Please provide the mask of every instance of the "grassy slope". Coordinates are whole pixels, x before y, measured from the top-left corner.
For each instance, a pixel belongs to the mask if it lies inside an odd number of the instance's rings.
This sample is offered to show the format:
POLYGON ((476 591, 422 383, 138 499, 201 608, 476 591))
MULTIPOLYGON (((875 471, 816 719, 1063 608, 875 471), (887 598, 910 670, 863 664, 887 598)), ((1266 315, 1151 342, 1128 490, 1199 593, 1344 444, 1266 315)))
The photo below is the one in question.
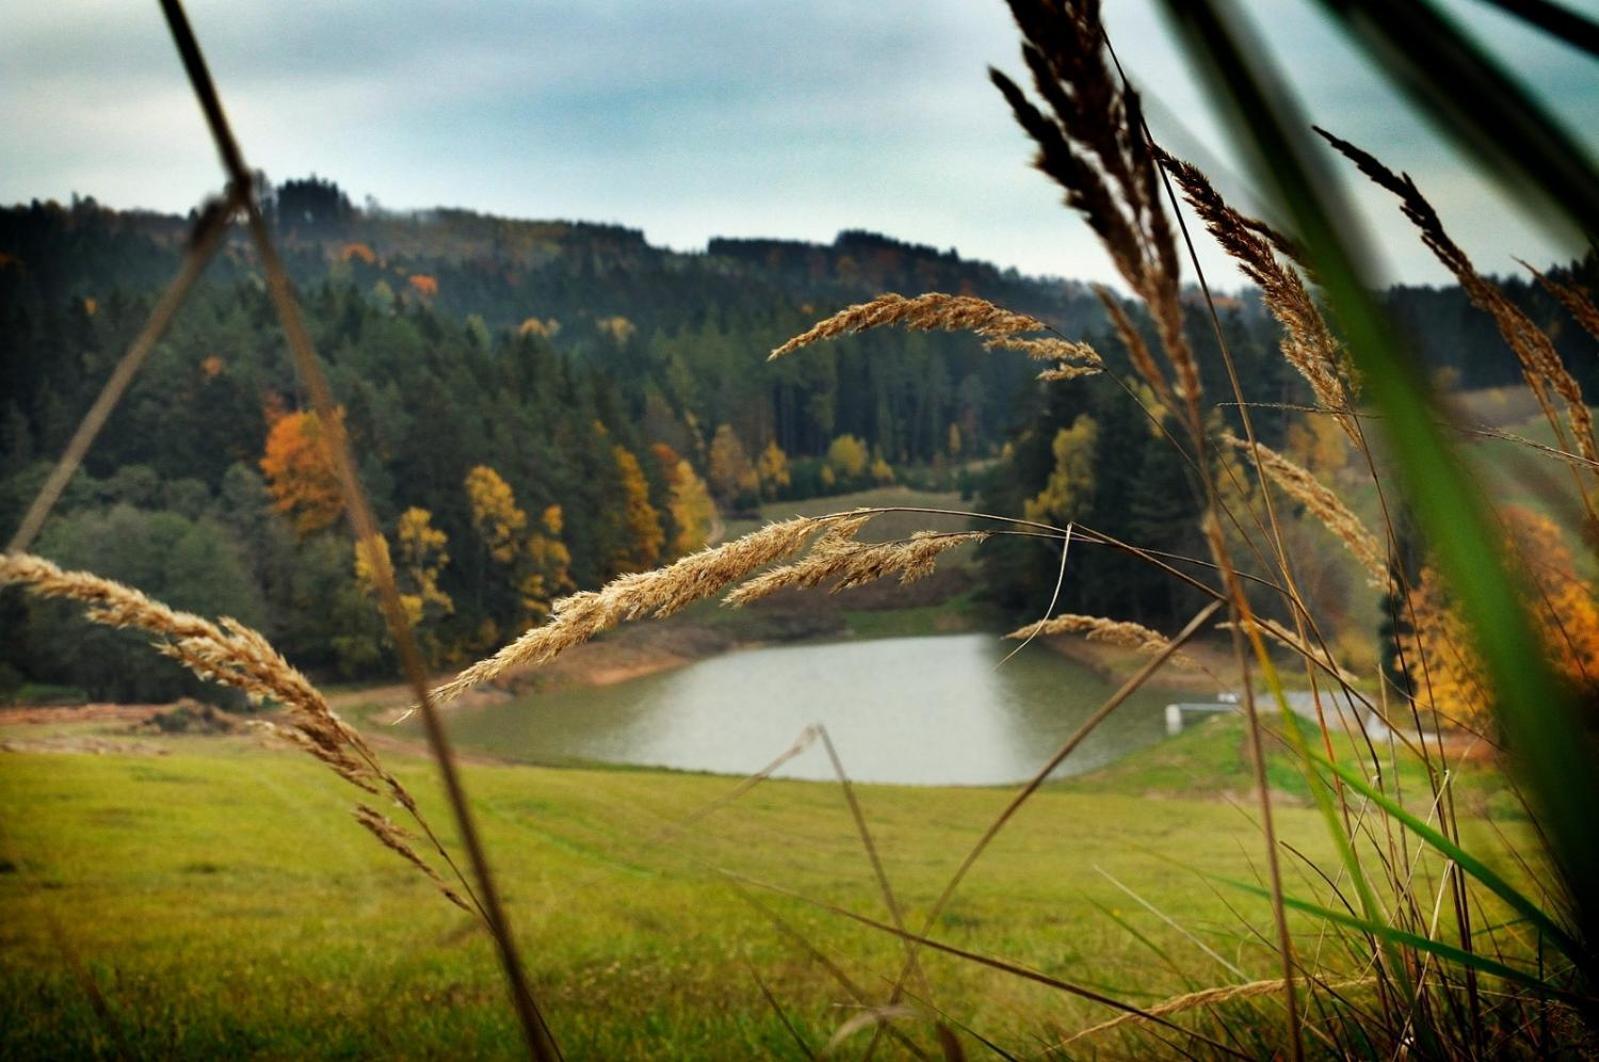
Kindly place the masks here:
MULTIPOLYGON (((138 1054, 513 1054, 515 1038, 490 950, 469 922, 345 815, 352 792, 305 758, 242 738, 161 738, 167 756, 0 755, 0 1000, 0 1055, 14 1057, 112 1050, 112 1035, 90 1007, 85 977, 99 986, 118 1030, 138 1054)), ((738 898, 709 868, 725 868, 880 917, 884 910, 836 786, 770 782, 683 834, 652 844, 666 825, 730 790, 732 779, 682 774, 473 766, 466 773, 536 982, 571 1057, 730 1057, 795 1053, 744 964, 757 968, 816 1047, 849 1015, 846 996, 824 967, 738 898)), ((1227 908, 1233 903, 1260 932, 1270 924, 1264 906, 1243 896, 1216 896, 1198 872, 1253 878, 1260 846, 1245 802, 1214 799, 1245 789, 1239 722, 1223 718, 1102 775, 1040 792, 978 866, 935 936, 1142 1001, 1233 977, 1097 872, 1102 867, 1255 976, 1270 976, 1273 961, 1227 908), (1170 955, 1174 970, 1088 901, 1112 907, 1170 955)), ((1005 791, 863 787, 859 792, 896 889, 912 912, 923 912, 963 853, 1006 800, 1005 791)), ((1048 1021, 1069 1028, 1106 1015, 1102 1009, 967 963, 933 956, 926 962, 936 1002, 956 1018, 1023 1049, 1048 1021)), ((899 954, 891 939, 789 900, 770 901, 793 927, 879 998, 899 954)), ((1311 811, 1286 806, 1278 824, 1284 839, 1315 855, 1327 850, 1311 811)), ((425 762, 389 757, 441 827, 447 823, 425 762)))

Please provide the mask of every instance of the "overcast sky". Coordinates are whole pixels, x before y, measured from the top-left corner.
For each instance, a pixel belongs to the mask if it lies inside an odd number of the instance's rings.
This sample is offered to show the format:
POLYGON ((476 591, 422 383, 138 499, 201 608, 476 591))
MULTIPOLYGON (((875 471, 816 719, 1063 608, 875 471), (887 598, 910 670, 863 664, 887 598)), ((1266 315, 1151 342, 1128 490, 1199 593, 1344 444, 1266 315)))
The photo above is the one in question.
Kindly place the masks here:
MULTIPOLYGON (((424 3, 395 0, 191 0, 188 6, 249 162, 278 180, 314 172, 392 208, 456 205, 509 216, 612 221, 643 229, 653 243, 696 250, 713 234, 830 240, 842 228, 867 228, 1042 274, 1108 279, 1109 266, 1084 225, 1060 206, 1054 187, 1026 165, 1032 151, 984 75, 988 64, 1019 72, 1018 37, 1001 0, 486 0, 424 3)), ((184 211, 221 185, 217 163, 155 4, 113 0, 0 1, 0 203, 83 194, 114 206, 184 211)), ((1249 6, 1317 121, 1412 173, 1483 270, 1513 270, 1512 254, 1546 261, 1566 250, 1509 208, 1404 107, 1306 0, 1257 0, 1249 6)), ((1103 0, 1111 35, 1135 80, 1151 99, 1151 123, 1159 140, 1210 169, 1224 191, 1245 196, 1194 80, 1149 0, 1103 0)), ((1447 4, 1496 47, 1592 147, 1599 145, 1599 65, 1472 0, 1447 4)), ((1434 282, 1442 275, 1380 195, 1360 189, 1398 278, 1434 282)), ((1566 0, 1572 6, 1599 14, 1599 0, 1566 0)))

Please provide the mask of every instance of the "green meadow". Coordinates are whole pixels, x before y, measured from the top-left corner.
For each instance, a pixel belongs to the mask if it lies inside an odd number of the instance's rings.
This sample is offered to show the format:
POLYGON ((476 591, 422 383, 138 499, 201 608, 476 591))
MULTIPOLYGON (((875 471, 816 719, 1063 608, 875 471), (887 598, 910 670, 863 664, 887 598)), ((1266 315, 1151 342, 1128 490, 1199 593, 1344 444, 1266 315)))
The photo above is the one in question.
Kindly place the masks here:
MULTIPOLYGON (((350 788, 304 756, 243 736, 131 737, 104 723, 0 729, 0 784, 0 1056, 515 1056, 521 1044, 487 936, 349 817, 350 788), (102 756, 36 751, 38 741, 70 742, 96 736, 123 746, 102 756)), ((569 1057, 804 1057, 866 1006, 885 1003, 905 952, 896 938, 819 905, 829 904, 884 922, 890 918, 839 785, 767 781, 732 799, 738 779, 643 770, 587 770, 473 763, 465 777, 540 999, 569 1057)), ((1217 879, 1258 880, 1260 843, 1241 720, 1218 717, 1097 774, 1047 787, 1026 804, 978 863, 931 937, 1143 1006, 1190 989, 1275 976, 1268 904, 1217 879)), ((1008 800, 1009 790, 858 786, 856 791, 896 897, 914 929, 965 853, 1008 800)), ((974 1047, 977 1034, 1018 1055, 1117 1013, 1066 992, 958 957, 924 951, 908 990, 974 1047)), ((1495 775, 1467 770, 1460 783, 1463 833, 1480 848, 1522 828, 1495 775)), ((1283 842, 1326 866, 1333 863, 1325 828, 1279 755, 1277 825, 1283 842)), ((439 827, 449 819, 427 761, 397 748, 384 754, 439 827)), ((910 1020, 884 1057, 936 1048, 935 1029, 910 1020)), ((1275 996, 1248 1002, 1263 1018, 1248 1025, 1270 1036, 1282 1005, 1275 996)), ((1300 864, 1285 868, 1291 891, 1319 894, 1300 864)), ((1312 961, 1342 977, 1348 961, 1331 947, 1312 961)), ((1113 1051, 1131 1046, 1115 1031, 1096 1044, 1113 1051)), ((1315 946, 1314 923, 1297 928, 1315 946)))

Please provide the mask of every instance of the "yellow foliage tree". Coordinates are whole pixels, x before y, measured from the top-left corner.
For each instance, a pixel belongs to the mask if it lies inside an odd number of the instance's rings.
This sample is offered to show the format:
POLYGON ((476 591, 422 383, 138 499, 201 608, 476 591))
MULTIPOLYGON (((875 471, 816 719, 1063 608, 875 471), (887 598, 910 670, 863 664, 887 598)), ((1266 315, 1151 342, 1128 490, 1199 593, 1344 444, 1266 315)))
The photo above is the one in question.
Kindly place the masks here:
POLYGON ((1313 415, 1296 421, 1289 427, 1286 440, 1287 453, 1304 467, 1317 473, 1332 473, 1344 468, 1349 458, 1348 437, 1336 419, 1330 416, 1313 415))
POLYGON ((895 474, 891 466, 881 455, 876 455, 873 460, 870 469, 871 478, 876 485, 891 485, 895 479, 895 474))
POLYGON ((280 414, 271 422, 263 456, 259 462, 276 510, 291 518, 297 531, 303 536, 330 526, 343 512, 342 495, 331 457, 322 439, 322 428, 314 411, 280 414))
POLYGON ((835 438, 830 444, 827 453, 827 464, 834 472, 838 480, 847 482, 859 479, 867 469, 869 457, 867 449, 860 439, 851 434, 846 434, 835 438))
POLYGON ((474 528, 483 540, 489 556, 497 565, 514 565, 520 550, 520 539, 527 526, 527 516, 516 504, 513 489, 493 468, 480 464, 470 470, 465 480, 471 518, 474 528))
POLYGON ((773 438, 762 451, 757 460, 757 471, 762 493, 768 497, 776 497, 791 485, 791 477, 787 455, 773 438))
POLYGON ((951 422, 948 427, 947 438, 947 450, 950 457, 955 458, 961 454, 963 440, 958 423, 951 422))
POLYGON ((431 526, 431 515, 426 509, 411 507, 401 515, 397 526, 398 564, 392 561, 388 540, 384 536, 358 541, 355 545, 355 573, 358 583, 368 593, 374 592, 378 579, 379 566, 390 569, 403 607, 412 626, 420 630, 442 616, 454 612, 453 600, 438 587, 439 576, 449 561, 447 534, 431 526))
POLYGON ((594 322, 597 330, 608 337, 619 346, 625 345, 637 332, 637 326, 624 316, 617 315, 598 319, 594 322))
POLYGON ((1096 454, 1098 429, 1097 422, 1087 415, 1078 415, 1070 428, 1060 428, 1051 444, 1055 464, 1043 490, 1024 504, 1025 519, 1063 526, 1080 517, 1093 492, 1095 484, 1094 462, 1096 454))
POLYGON ((552 504, 542 512, 538 528, 528 539, 526 545, 527 570, 518 586, 523 611, 532 621, 541 621, 548 616, 554 599, 576 588, 569 574, 570 553, 562 538, 564 521, 562 507, 552 504))
POLYGON ((622 553, 615 559, 614 570, 624 573, 650 570, 659 559, 664 537, 658 512, 650 502, 648 484, 637 458, 623 446, 618 445, 612 450, 621 479, 623 521, 626 537, 622 553))
POLYGON ((723 424, 717 428, 710 447, 708 462, 708 475, 711 488, 724 502, 731 502, 741 494, 758 490, 760 481, 758 473, 750 461, 744 446, 731 425, 723 424))
POLYGON ((698 476, 690 462, 680 458, 672 472, 669 509, 677 530, 670 547, 674 556, 683 556, 706 545, 715 519, 715 506, 705 482, 698 476))

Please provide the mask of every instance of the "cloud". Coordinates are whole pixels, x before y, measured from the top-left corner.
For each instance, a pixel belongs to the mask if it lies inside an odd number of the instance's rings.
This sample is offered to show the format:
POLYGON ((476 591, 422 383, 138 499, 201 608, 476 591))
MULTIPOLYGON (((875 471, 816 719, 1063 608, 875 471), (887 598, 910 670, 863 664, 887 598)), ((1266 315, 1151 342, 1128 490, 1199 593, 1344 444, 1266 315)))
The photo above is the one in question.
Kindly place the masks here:
MULTIPOLYGON (((192 0, 191 14, 251 163, 280 178, 315 172, 397 208, 455 204, 509 215, 622 221, 667 244, 690 249, 719 234, 831 239, 838 229, 865 227, 1044 274, 1107 277, 1108 263, 1047 181, 1026 167, 1032 151, 984 77, 987 64, 1019 70, 1015 31, 999 1, 714 0, 668 5, 643 0, 284 3, 192 0)), ((185 210, 221 184, 212 150, 155 9, 104 0, 0 1, 0 123, 0 201, 88 193, 115 205, 185 210)), ((1506 268, 1505 247, 1543 258, 1551 245, 1471 177, 1305 2, 1252 5, 1316 117, 1416 175, 1488 268, 1506 268)), ((1239 172, 1188 68, 1147 0, 1109 5, 1110 30, 1134 78, 1156 98, 1151 119, 1160 138, 1218 172, 1239 172)), ((1466 10, 1574 121, 1599 101, 1582 60, 1476 6, 1466 10)), ((1392 222, 1392 206, 1362 188, 1400 276, 1439 279, 1424 251, 1392 222)), ((1248 195, 1243 181, 1220 181, 1231 194, 1248 195)), ((1215 255, 1206 264, 1231 277, 1215 255)))

